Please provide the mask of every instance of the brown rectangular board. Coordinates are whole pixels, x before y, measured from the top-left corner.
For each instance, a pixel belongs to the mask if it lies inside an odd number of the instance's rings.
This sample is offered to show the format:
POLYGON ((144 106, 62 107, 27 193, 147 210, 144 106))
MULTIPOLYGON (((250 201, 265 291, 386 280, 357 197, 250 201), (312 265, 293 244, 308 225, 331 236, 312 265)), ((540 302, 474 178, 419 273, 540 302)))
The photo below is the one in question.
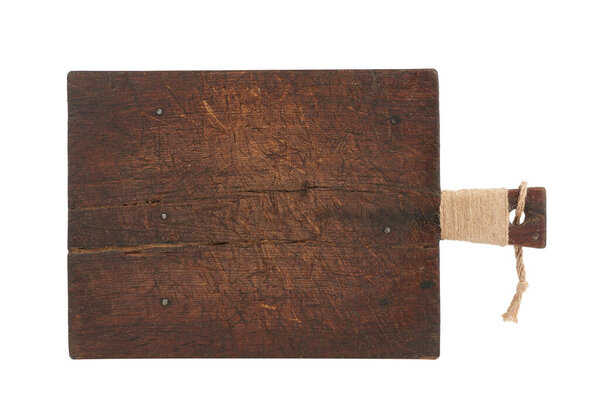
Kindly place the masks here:
POLYGON ((337 71, 132 72, 71 72, 68 77, 69 130, 69 233, 68 237, 69 347, 72 358, 237 357, 329 357, 436 358, 439 353, 439 126, 437 73, 433 70, 347 70, 337 71))

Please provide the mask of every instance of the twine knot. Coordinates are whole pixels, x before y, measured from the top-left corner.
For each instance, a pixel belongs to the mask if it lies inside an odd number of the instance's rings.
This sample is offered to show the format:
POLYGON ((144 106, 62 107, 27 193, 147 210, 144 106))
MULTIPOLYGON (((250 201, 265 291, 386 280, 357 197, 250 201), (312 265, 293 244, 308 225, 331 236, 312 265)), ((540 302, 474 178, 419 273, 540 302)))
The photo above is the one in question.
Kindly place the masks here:
MULTIPOLYGON (((522 246, 515 245, 516 268, 519 280, 516 288, 516 292, 506 312, 502 316, 505 321, 511 321, 517 323, 518 319, 517 317, 522 298, 522 295, 528 287, 528 283, 526 280, 526 274, 523 259, 523 251, 522 246)), ((522 182, 519 188, 519 195, 513 224, 518 225, 522 214, 524 213, 525 203, 527 192, 527 182, 522 182)))

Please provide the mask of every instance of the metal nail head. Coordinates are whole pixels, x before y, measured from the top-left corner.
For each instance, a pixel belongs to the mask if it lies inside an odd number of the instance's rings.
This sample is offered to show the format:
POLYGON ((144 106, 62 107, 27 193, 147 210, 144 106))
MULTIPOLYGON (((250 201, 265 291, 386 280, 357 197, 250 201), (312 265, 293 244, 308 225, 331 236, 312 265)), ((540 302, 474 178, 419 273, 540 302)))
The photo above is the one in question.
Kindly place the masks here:
POLYGON ((157 110, 156 108, 156 113, 157 115, 161 115, 163 114, 163 110, 162 108, 158 108, 157 110))
POLYGON ((161 305, 163 306, 167 306, 169 304, 169 300, 166 298, 162 298, 161 301, 161 305))
POLYGON ((391 232, 391 228, 389 227, 385 227, 383 231, 385 234, 389 234, 391 232))
POLYGON ((168 216, 167 215, 166 213, 162 213, 161 215, 161 219, 164 220, 166 220, 168 216))

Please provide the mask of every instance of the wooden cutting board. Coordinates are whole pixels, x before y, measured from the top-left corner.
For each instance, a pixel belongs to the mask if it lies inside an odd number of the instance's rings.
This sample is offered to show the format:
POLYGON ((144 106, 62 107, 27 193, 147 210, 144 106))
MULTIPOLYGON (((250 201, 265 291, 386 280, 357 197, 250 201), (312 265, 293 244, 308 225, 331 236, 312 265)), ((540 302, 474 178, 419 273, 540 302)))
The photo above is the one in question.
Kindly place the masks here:
POLYGON ((69 345, 72 358, 237 357, 336 357, 435 358, 439 355, 440 323, 439 292, 439 126, 437 73, 433 70, 382 70, 374 71, 136 72, 71 72, 68 77, 69 144, 69 345))

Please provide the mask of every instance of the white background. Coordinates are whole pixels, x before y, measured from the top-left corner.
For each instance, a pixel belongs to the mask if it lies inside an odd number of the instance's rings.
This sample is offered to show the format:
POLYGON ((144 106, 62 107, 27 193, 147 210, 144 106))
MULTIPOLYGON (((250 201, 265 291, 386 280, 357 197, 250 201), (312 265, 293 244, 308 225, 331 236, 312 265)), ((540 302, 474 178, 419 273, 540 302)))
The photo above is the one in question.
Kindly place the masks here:
POLYGON ((114 1, 96 2, 4 2, 1 9, 1 191, 1 253, 0 410, 112 411, 117 410, 314 410, 417 411, 598 410, 600 271, 598 267, 598 167, 600 90, 599 71, 600 14, 592 2, 513 1, 493 2, 411 1, 319 2, 244 2, 114 1), (434 361, 378 360, 138 360, 72 361, 67 354, 67 128, 66 79, 68 70, 241 69, 313 69, 317 68, 436 68, 439 73, 441 100, 441 180, 443 189, 503 187, 516 188, 522 178, 534 185, 548 188, 548 247, 543 250, 524 250, 530 288, 525 294, 518 325, 503 323, 500 317, 511 299, 516 283, 512 249, 456 242, 441 243, 442 321, 441 357, 434 361))

